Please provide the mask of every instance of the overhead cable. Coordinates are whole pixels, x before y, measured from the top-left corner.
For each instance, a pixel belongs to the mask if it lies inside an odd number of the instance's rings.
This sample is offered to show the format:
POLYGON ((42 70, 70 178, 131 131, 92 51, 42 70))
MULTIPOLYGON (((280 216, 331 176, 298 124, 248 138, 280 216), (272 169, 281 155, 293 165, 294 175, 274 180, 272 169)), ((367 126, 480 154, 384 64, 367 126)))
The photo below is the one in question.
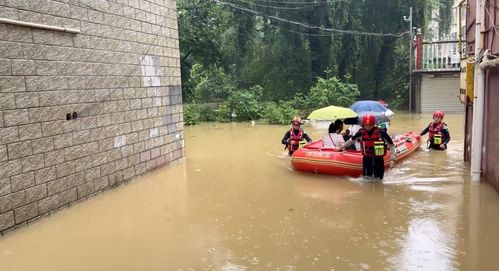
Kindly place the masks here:
POLYGON ((250 2, 242 0, 238 0, 236 1, 241 2, 249 5, 253 5, 266 8, 282 10, 298 10, 307 9, 319 6, 327 5, 327 3, 326 2, 320 3, 307 3, 310 5, 306 6, 293 7, 279 6, 272 6, 261 4, 250 2))
MULTIPOLYGON (((252 1, 259 2, 273 3, 284 4, 301 4, 305 5, 308 4, 312 4, 312 2, 299 2, 285 1, 281 1, 263 0, 254 0, 252 1)), ((336 3, 345 2, 349 0, 328 0, 327 3, 336 3)))
POLYGON ((230 3, 217 0, 213 0, 213 1, 222 5, 229 6, 233 8, 246 11, 256 15, 258 15, 279 21, 285 22, 290 24, 297 25, 301 26, 306 28, 338 33, 360 35, 371 36, 375 36, 394 37, 399 38, 408 33, 410 32, 408 31, 400 33, 376 33, 360 31, 350 30, 344 30, 322 27, 324 26, 318 26, 310 25, 305 23, 293 21, 282 18, 275 16, 265 14, 261 12, 257 11, 230 3))
MULTIPOLYGON (((282 30, 288 32, 299 34, 307 36, 322 37, 327 37, 340 36, 343 34, 339 33, 335 34, 331 33, 327 34, 316 34, 298 31, 284 28, 278 25, 271 25, 274 27, 280 30, 282 30)), ((245 12, 240 10, 235 10, 238 12, 250 18, 254 18, 254 16, 245 12)), ((256 29, 259 31, 261 30, 256 29)))

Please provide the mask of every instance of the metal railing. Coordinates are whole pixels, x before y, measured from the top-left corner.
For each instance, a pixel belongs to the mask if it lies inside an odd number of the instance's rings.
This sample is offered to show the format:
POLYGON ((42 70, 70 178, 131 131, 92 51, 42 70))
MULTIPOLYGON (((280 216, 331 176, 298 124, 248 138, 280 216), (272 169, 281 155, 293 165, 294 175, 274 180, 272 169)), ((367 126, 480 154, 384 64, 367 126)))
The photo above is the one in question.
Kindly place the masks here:
POLYGON ((415 69, 415 71, 456 71, 460 70, 460 49, 463 50, 463 48, 460 48, 459 41, 455 40, 450 41, 423 42, 422 47, 422 67, 419 69, 415 69))

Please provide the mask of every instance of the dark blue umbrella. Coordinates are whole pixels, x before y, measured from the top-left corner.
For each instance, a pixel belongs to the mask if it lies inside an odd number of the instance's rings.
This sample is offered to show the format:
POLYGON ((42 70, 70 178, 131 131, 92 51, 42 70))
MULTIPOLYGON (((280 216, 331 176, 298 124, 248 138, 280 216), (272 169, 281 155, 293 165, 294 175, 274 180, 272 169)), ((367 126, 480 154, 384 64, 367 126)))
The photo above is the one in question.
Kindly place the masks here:
POLYGON ((352 103, 351 109, 355 112, 357 113, 362 112, 380 112, 384 113, 385 111, 389 110, 386 106, 376 101, 368 100, 364 100, 362 101, 358 101, 353 104, 352 103))
POLYGON ((371 114, 375 116, 375 124, 380 124, 385 122, 389 122, 390 120, 389 116, 388 116, 384 114, 386 113, 382 112, 364 111, 362 112, 357 112, 358 116, 357 120, 357 124, 361 125, 362 116, 366 115, 367 114, 371 114))

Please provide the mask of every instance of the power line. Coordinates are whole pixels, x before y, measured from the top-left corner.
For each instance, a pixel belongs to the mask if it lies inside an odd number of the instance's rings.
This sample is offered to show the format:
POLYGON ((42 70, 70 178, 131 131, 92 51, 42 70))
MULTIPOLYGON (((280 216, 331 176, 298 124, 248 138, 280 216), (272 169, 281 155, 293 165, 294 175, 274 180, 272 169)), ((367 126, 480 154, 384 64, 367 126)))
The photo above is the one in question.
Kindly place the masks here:
POLYGON ((331 37, 340 35, 342 34, 337 34, 337 35, 330 33, 332 34, 314 34, 303 32, 293 30, 280 27, 276 26, 278 29, 289 32, 293 33, 300 34, 308 36, 319 37, 331 37))
MULTIPOLYGON (((320 37, 327 37, 340 36, 343 34, 332 34, 334 33, 326 34, 315 34, 304 32, 288 29, 281 27, 277 25, 271 25, 274 27, 280 30, 281 30, 293 33, 309 36, 320 37)), ((254 18, 255 17, 245 12, 240 10, 235 10, 238 12, 250 18, 254 18)), ((261 30, 256 29, 259 31, 261 30)))
MULTIPOLYGON (((332 34, 334 33, 324 34, 316 34, 304 32, 299 31, 285 28, 275 24, 271 26, 273 27, 287 32, 308 36, 317 37, 339 37, 345 35, 345 33, 338 33, 332 34)), ((250 18, 254 18, 254 16, 245 12, 241 10, 234 10, 250 18)), ((391 42, 386 42, 382 40, 381 42, 385 45, 389 45, 394 43, 398 40, 389 41, 391 42)), ((261 29, 257 29, 257 31, 261 31, 261 29)))
POLYGON ((326 2, 320 3, 309 3, 309 5, 307 6, 294 7, 276 6, 272 6, 260 4, 255 3, 242 0, 237 0, 237 1, 248 4, 249 5, 253 5, 262 7, 267 8, 282 10, 298 10, 311 8, 319 6, 327 5, 327 3, 326 2))
MULTIPOLYGON (((303 4, 303 5, 307 4, 311 4, 311 2, 299 2, 281 1, 263 0, 254 0, 252 1, 259 2, 273 3, 284 4, 303 4)), ((348 0, 329 0, 326 2, 331 3, 336 3, 345 2, 348 0)))
POLYGON ((311 25, 300 22, 293 21, 281 18, 276 16, 268 15, 262 13, 251 9, 239 6, 232 3, 229 3, 217 0, 213 0, 213 1, 222 5, 226 5, 236 9, 243 10, 249 12, 253 14, 258 15, 287 23, 301 26, 307 28, 311 29, 315 29, 323 31, 333 32, 345 34, 353 34, 358 35, 375 36, 394 37, 399 38, 410 32, 408 31, 400 33, 376 33, 360 31, 350 30, 343 30, 311 25))

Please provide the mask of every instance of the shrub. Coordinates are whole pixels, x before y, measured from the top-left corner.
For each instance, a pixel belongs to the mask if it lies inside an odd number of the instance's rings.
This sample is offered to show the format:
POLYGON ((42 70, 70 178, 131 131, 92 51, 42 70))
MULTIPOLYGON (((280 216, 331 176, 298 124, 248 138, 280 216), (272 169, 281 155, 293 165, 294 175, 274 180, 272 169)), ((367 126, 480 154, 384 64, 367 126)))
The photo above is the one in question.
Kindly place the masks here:
POLYGON ((197 124, 200 120, 200 115, 198 109, 195 104, 184 104, 184 121, 185 125, 193 125, 197 124))
MULTIPOLYGON (((319 108, 327 106, 332 105, 347 107, 351 105, 356 99, 360 94, 358 87, 356 84, 345 83, 341 82, 338 78, 334 76, 326 79, 324 78, 319 78, 316 84, 309 90, 308 104, 307 104, 309 108, 319 108)), ((326 71, 329 76, 330 72, 326 71)))
POLYGON ((220 122, 229 122, 231 119, 231 115, 232 111, 230 109, 228 102, 224 102, 218 106, 218 108, 216 111, 216 120, 220 122))
POLYGON ((299 110, 293 108, 292 103, 288 101, 289 102, 285 102, 281 101, 279 103, 271 102, 265 104, 263 112, 263 118, 265 118, 269 124, 289 124, 290 120, 295 116, 299 114, 299 110))
POLYGON ((227 122, 231 120, 243 121, 260 119, 262 114, 262 108, 260 100, 262 96, 263 92, 263 88, 259 86, 255 86, 249 89, 244 89, 236 90, 231 92, 228 99, 220 105, 216 111, 216 117, 217 121, 223 122, 227 122))
POLYGON ((229 97, 228 102, 229 107, 235 115, 235 119, 239 121, 256 120, 261 118, 262 107, 261 106, 260 100, 263 92, 263 88, 259 86, 254 86, 248 90, 244 90, 244 89, 232 92, 229 97))
POLYGON ((217 119, 217 114, 216 109, 218 108, 218 104, 212 103, 208 104, 204 104, 198 105, 199 119, 201 121, 216 121, 217 119))

